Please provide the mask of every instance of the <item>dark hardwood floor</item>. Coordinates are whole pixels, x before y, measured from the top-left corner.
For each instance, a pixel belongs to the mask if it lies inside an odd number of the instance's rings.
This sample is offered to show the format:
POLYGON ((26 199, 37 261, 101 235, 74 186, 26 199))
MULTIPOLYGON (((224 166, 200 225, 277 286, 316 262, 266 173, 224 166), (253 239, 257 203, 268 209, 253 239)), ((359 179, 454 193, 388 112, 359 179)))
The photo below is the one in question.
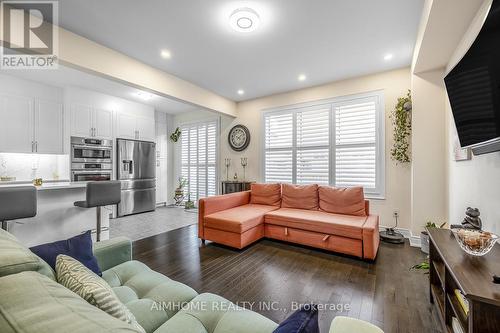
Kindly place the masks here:
POLYGON ((386 333, 397 332, 441 332, 436 315, 429 302, 428 289, 428 276, 421 272, 409 271, 410 267, 426 257, 418 248, 413 248, 408 245, 396 245, 381 243, 379 253, 375 262, 366 262, 358 259, 271 240, 262 240, 241 251, 231 249, 211 243, 203 246, 197 238, 197 226, 193 225, 134 242, 134 258, 143 262, 153 269, 190 286, 199 292, 211 292, 222 296, 236 303, 253 302, 252 309, 277 322, 281 322, 289 313, 293 302, 302 303, 314 302, 323 305, 349 305, 350 311, 321 310, 319 319, 321 332, 328 332, 331 320, 337 315, 345 315, 369 321, 382 328, 386 333), (272 302, 272 309, 265 309, 260 302, 272 302))

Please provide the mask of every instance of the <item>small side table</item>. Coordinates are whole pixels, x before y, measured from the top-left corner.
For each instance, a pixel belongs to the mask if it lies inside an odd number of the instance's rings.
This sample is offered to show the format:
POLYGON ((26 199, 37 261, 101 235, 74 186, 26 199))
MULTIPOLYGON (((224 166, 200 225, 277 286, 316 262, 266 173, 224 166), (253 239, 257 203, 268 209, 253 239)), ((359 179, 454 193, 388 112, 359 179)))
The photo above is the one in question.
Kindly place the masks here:
POLYGON ((222 181, 221 184, 222 190, 222 194, 226 194, 245 191, 250 190, 251 184, 255 182, 251 181, 222 181))

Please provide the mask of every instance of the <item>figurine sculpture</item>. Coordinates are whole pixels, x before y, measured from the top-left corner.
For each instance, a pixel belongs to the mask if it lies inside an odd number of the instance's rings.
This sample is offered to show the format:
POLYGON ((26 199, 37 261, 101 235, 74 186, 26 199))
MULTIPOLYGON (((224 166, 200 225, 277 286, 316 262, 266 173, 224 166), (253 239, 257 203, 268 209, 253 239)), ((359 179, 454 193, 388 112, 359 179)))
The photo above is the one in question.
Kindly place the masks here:
POLYGON ((462 227, 470 229, 474 229, 481 230, 482 228, 482 223, 480 217, 480 212, 477 208, 473 208, 469 207, 466 210, 466 216, 463 221, 462 223, 462 227))

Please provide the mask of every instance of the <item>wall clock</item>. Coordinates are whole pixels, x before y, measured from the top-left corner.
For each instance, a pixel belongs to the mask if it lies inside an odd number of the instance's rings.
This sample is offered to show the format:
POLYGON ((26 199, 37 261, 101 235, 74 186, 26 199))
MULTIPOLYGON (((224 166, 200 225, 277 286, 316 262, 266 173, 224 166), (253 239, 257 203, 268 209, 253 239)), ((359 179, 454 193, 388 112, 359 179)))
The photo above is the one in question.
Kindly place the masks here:
POLYGON ((248 146, 250 142, 250 133, 247 127, 243 125, 236 125, 229 131, 228 138, 228 142, 231 148, 235 151, 241 151, 245 150, 248 146))

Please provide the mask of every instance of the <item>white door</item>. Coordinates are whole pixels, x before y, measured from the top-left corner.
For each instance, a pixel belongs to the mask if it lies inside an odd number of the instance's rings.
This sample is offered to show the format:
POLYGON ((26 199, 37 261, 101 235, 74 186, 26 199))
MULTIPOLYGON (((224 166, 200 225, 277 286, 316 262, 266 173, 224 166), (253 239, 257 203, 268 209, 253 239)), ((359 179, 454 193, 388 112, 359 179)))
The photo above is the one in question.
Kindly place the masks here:
POLYGON ((139 135, 139 139, 142 140, 151 141, 155 141, 155 121, 153 118, 141 117, 137 117, 137 130, 139 135))
POLYGON ((90 137, 92 136, 92 107, 87 105, 79 104, 71 104, 71 136, 90 137))
POLYGON ((4 95, 0 97, 0 152, 32 153, 33 149, 34 134, 33 125, 34 121, 33 116, 33 104, 32 99, 17 96, 4 95))
POLYGON ((37 153, 59 154, 63 154, 64 150, 63 143, 63 107, 60 103, 49 101, 37 100, 35 104, 35 140, 36 144, 35 149, 37 153))
POLYGON ((94 108, 94 120, 95 136, 104 139, 112 139, 113 135, 113 112, 109 110, 94 108))
POLYGON ((133 139, 137 139, 136 132, 136 117, 128 114, 121 113, 117 115, 117 138, 133 139))

